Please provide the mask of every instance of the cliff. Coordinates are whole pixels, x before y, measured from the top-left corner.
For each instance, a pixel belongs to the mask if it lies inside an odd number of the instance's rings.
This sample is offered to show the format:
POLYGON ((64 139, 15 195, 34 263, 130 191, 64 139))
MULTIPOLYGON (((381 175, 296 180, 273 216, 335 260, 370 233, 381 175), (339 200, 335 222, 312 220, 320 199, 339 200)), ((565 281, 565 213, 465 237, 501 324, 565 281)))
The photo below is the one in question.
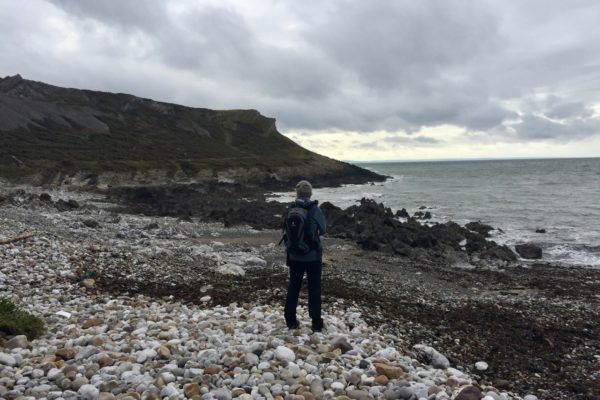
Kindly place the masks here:
POLYGON ((233 110, 219 111, 159 102, 125 94, 63 88, 24 79, 17 75, 0 79, 0 177, 13 181, 21 181, 36 184, 117 185, 224 181, 284 187, 301 178, 310 179, 317 186, 323 186, 384 180, 382 176, 356 166, 325 157, 303 148, 277 131, 275 119, 266 117, 255 110, 233 110))

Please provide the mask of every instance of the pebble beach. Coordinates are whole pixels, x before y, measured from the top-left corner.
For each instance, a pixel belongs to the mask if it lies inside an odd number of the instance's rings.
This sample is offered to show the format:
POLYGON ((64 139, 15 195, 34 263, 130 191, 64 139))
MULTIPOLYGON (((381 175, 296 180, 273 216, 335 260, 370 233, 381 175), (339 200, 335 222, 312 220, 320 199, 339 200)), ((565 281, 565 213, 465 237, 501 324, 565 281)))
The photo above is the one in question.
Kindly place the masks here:
MULTIPOLYGON (((257 232, 247 227, 224 228, 221 224, 114 213, 100 194, 49 192, 53 199, 75 199, 79 208, 64 213, 38 199, 34 188, 21 197, 15 196, 1 205, 0 237, 7 238, 29 231, 33 237, 0 247, 0 296, 46 321, 46 333, 32 341, 23 336, 0 338, 0 398, 9 399, 245 399, 307 400, 316 399, 429 399, 536 400, 533 394, 498 388, 453 362, 429 343, 412 343, 388 325, 374 323, 363 307, 328 296, 324 309, 326 329, 321 333, 312 333, 305 305, 299 308, 299 318, 305 322, 297 331, 285 328, 281 288, 249 287, 244 284, 245 275, 272 270, 285 276, 280 250, 272 240, 274 233, 257 232), (222 285, 242 299, 247 291, 247 301, 227 302, 222 285), (263 291, 262 302, 252 302, 254 291, 263 291), (179 288, 189 294, 178 297, 179 288), (189 297, 190 290, 197 294, 195 299, 189 297)), ((486 359, 472 365, 474 372, 489 369, 486 359)), ((331 243, 343 252, 343 243, 331 243)))

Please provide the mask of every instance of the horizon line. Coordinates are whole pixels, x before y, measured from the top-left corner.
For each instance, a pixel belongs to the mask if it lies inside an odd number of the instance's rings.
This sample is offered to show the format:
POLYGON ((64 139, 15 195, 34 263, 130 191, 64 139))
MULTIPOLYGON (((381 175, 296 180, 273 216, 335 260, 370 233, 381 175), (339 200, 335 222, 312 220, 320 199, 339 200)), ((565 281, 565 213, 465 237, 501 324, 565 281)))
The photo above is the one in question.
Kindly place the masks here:
POLYGON ((500 161, 523 160, 548 160, 571 159, 595 159, 600 158, 600 156, 568 156, 564 157, 493 157, 485 158, 487 157, 469 158, 450 158, 428 159, 423 159, 403 160, 399 159, 385 160, 341 160, 341 161, 354 164, 367 163, 367 164, 386 163, 400 163, 433 162, 448 162, 471 161, 500 161))

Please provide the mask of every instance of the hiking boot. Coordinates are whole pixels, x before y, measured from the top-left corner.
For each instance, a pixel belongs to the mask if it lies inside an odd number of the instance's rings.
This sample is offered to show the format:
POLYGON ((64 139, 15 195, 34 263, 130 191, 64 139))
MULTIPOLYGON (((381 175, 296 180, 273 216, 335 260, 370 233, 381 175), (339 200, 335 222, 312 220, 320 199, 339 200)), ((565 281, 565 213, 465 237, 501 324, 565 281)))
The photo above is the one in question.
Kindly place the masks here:
POLYGON ((313 332, 317 333, 318 332, 322 332, 323 328, 323 320, 321 319, 317 319, 319 320, 313 320, 312 323, 312 328, 313 332))
POLYGON ((298 321, 294 321, 296 322, 286 324, 288 328, 288 329, 292 330, 299 329, 299 325, 298 321))

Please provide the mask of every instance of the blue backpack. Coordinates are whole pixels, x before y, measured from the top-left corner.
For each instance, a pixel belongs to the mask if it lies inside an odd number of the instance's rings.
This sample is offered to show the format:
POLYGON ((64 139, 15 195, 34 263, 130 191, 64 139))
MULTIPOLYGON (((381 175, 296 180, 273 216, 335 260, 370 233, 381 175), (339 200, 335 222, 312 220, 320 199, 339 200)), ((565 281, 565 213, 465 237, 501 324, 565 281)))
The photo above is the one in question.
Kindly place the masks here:
POLYGON ((292 203, 288 208, 287 214, 284 223, 284 234, 281 240, 285 242, 286 250, 290 253, 296 255, 304 255, 317 248, 318 244, 315 238, 316 229, 313 217, 317 202, 314 201, 304 207, 296 203, 292 203))

